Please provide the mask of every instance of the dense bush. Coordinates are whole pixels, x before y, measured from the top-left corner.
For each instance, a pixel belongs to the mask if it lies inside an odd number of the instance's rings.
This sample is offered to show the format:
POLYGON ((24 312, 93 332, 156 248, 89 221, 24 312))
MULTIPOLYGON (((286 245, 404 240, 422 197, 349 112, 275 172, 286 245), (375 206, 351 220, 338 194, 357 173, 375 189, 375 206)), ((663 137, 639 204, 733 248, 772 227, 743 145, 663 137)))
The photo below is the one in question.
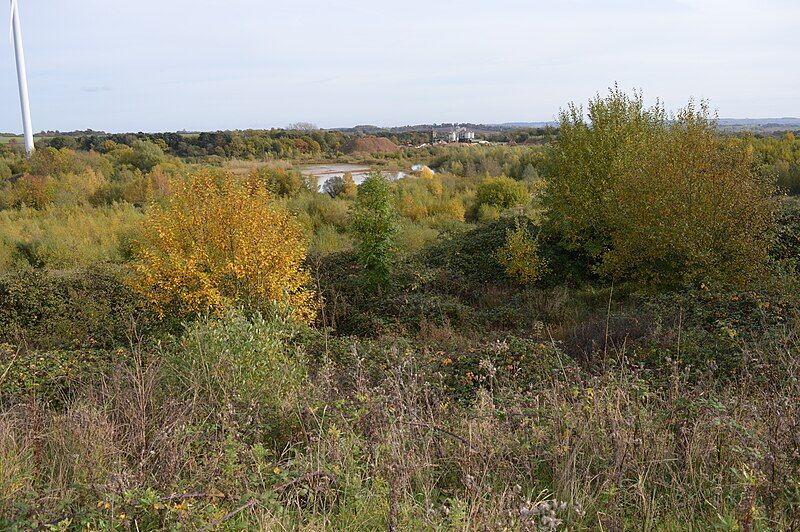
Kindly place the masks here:
POLYGON ((391 190, 388 182, 379 172, 369 176, 359 187, 351 214, 351 231, 356 241, 356 248, 359 259, 365 270, 368 283, 376 288, 386 285, 390 274, 396 234, 398 229, 395 209, 392 204, 391 190))
POLYGON ((758 171, 766 177, 776 179, 778 187, 784 192, 795 195, 800 194, 800 141, 792 132, 788 132, 780 138, 773 136, 755 138, 751 136, 747 139, 753 149, 753 158, 758 171))
POLYGON ((111 348, 128 345, 131 337, 133 323, 137 321, 140 334, 149 333, 156 324, 140 299, 131 292, 124 282, 124 270, 119 267, 104 266, 66 272, 24 269, 0 275, 0 342, 40 349, 50 349, 74 347, 111 348))
POLYGON ((19 177, 16 181, 5 183, 2 189, 0 197, 0 207, 5 209, 22 207, 43 208, 51 204, 53 201, 56 185, 53 179, 47 176, 37 176, 26 174, 19 177))
POLYGON ((122 169, 114 175, 114 179, 106 183, 95 191, 88 200, 94 205, 99 205, 126 202, 141 208, 151 202, 159 201, 169 194, 171 187, 170 183, 178 176, 182 177, 183 171, 178 167, 159 165, 146 174, 137 169, 132 170, 122 169))
POLYGON ((505 269, 506 274, 520 284, 527 285, 534 284, 542 278, 546 269, 546 262, 540 257, 538 243, 527 228, 518 222, 517 227, 513 230, 508 230, 505 243, 497 252, 497 259, 505 269))
POLYGON ((348 234, 340 232, 334 227, 330 225, 322 225, 315 233, 309 250, 311 255, 327 255, 350 250, 353 246, 352 240, 348 234))
POLYGON ((771 254, 772 258, 796 270, 800 265, 800 201, 786 201, 782 205, 776 224, 776 234, 774 238, 771 254))
POLYGON ((0 159, 0 184, 7 180, 11 178, 13 174, 11 169, 9 165, 7 164, 5 160, 0 159))
MULTIPOLYGON (((457 273, 466 277, 476 283, 501 282, 510 280, 504 267, 498 259, 498 254, 507 242, 509 231, 514 231, 517 227, 517 220, 513 218, 503 218, 498 221, 486 224, 465 232, 460 232, 445 238, 425 250, 424 257, 426 263, 442 269, 447 272, 457 273)), ((536 231, 528 226, 529 220, 519 220, 524 230, 536 231)))
POLYGON ((416 252, 435 242, 438 238, 440 233, 437 229, 408 221, 403 221, 400 226, 396 240, 396 245, 399 252, 411 253, 416 252))
POLYGON ((155 143, 143 140, 136 140, 132 142, 130 149, 123 150, 118 158, 120 163, 132 166, 145 173, 150 171, 157 165, 165 160, 165 155, 161 147, 155 143))
POLYGON ((518 180, 533 179, 537 174, 545 160, 544 151, 541 147, 483 146, 446 146, 435 150, 431 162, 431 166, 442 172, 449 172, 461 177, 481 177, 506 175, 518 180))
POLYGON ((503 176, 485 179, 478 187, 476 193, 476 199, 479 206, 486 205, 503 209, 526 204, 530 201, 530 194, 525 183, 503 176))
POLYGON ((259 416, 259 429, 271 431, 274 436, 288 431, 301 384, 305 381, 306 371, 302 350, 291 344, 292 338, 299 333, 299 329, 288 316, 276 308, 263 316, 259 313, 249 316, 240 311, 231 310, 219 318, 198 320, 187 327, 177 345, 165 353, 165 368, 177 394, 185 394, 187 399, 198 398, 210 415, 228 408, 237 408, 241 414, 259 416))
POLYGON ((108 186, 105 177, 101 174, 91 169, 87 169, 77 173, 63 174, 57 177, 24 174, 14 181, 7 182, 0 189, 0 208, 13 208, 28 207, 41 209, 53 204, 60 206, 83 205, 87 203, 102 189, 108 186))
POLYGON ((333 226, 341 230, 347 229, 349 225, 349 213, 350 203, 341 197, 333 198, 324 194, 310 193, 297 196, 286 202, 288 209, 298 216, 298 220, 306 226, 312 234, 325 225, 333 226))
POLYGON ((162 314, 168 311, 183 314, 211 311, 218 312, 232 304, 241 304, 256 308, 270 301, 288 305, 297 319, 310 321, 315 315, 315 300, 308 273, 301 267, 308 247, 301 229, 290 213, 275 208, 265 190, 257 183, 243 183, 230 174, 201 170, 185 182, 181 183, 163 206, 155 206, 148 214, 142 239, 135 245, 132 287, 155 305, 162 314))
POLYGON ((630 280, 643 287, 654 289, 706 284, 740 285, 758 275, 765 263, 769 244, 766 237, 773 224, 772 184, 751 171, 749 152, 744 144, 719 137, 704 105, 697 109, 690 105, 669 122, 662 107, 645 108, 641 95, 628 96, 615 89, 607 97, 590 100, 587 121, 581 108, 573 105, 561 115, 560 137, 552 152, 545 202, 552 230, 563 237, 568 245, 587 254, 595 261, 599 271, 613 278, 630 280))
POLYGON ((637 311, 640 315, 651 314, 657 318, 659 327, 648 336, 655 349, 634 351, 632 356, 662 370, 671 364, 678 364, 690 375, 695 377, 700 374, 711 375, 719 382, 745 375, 756 380, 779 378, 784 367, 778 357, 772 360, 757 359, 752 346, 776 346, 785 341, 787 331, 797 330, 799 324, 797 310, 800 300, 792 288, 777 283, 768 289, 724 292, 704 290, 694 290, 651 298, 637 311))
POLYGON ((141 206, 168 193, 169 179, 185 175, 185 167, 181 161, 165 156, 155 144, 142 142, 133 147, 114 147, 104 155, 94 152, 75 151, 67 148, 56 149, 49 147, 37 150, 30 160, 25 159, 21 162, 10 160, 20 171, 11 179, 0 180, 0 208, 18 207, 23 205, 35 208, 41 208, 51 204, 62 205, 84 204, 90 202, 95 205, 124 201, 141 206))
POLYGON ((453 221, 462 222, 465 220, 466 208, 460 199, 456 198, 452 198, 450 199, 443 199, 433 204, 430 209, 430 213, 435 220, 440 221, 453 221))
POLYGON ((115 364, 120 362, 126 352, 122 349, 112 352, 94 349, 25 350, 6 344, 0 344, 0 365, 7 370, 0 381, 0 405, 10 405, 20 401, 36 400, 56 405, 68 401, 78 393, 81 385, 101 379, 111 371, 115 364))
POLYGON ((292 197, 296 196, 303 191, 312 190, 316 192, 315 187, 310 187, 306 178, 297 170, 277 165, 266 165, 256 170, 252 174, 252 179, 260 184, 271 194, 275 196, 286 197, 292 197))
POLYGON ((109 177, 112 172, 112 162, 96 152, 77 151, 66 148, 57 149, 50 147, 46 147, 35 152, 27 163, 27 167, 23 171, 39 176, 48 176, 56 178, 69 174, 81 173, 86 170, 91 170, 104 177, 109 177))

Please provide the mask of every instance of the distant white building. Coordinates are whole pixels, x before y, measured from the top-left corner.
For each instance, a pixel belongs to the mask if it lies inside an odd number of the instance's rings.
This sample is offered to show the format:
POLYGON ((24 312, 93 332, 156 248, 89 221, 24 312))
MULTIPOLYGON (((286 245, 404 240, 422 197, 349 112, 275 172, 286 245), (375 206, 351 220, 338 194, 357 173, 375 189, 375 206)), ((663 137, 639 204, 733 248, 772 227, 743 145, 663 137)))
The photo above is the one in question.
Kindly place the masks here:
POLYGON ((470 142, 474 141, 475 137, 474 131, 470 131, 463 127, 455 128, 449 135, 450 142, 470 142))

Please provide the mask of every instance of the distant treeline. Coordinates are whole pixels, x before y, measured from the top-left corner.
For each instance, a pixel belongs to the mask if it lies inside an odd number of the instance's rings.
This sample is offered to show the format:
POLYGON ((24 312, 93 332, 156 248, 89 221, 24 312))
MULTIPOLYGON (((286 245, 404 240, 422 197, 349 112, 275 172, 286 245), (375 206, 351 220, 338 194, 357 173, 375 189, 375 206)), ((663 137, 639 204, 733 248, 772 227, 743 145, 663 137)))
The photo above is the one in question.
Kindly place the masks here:
MULTIPOLYGON (((402 146, 417 146, 430 141, 430 130, 361 130, 355 128, 351 130, 289 130, 281 129, 207 132, 195 133, 141 133, 107 134, 100 132, 81 132, 61 134, 37 141, 37 145, 91 151, 106 151, 109 140, 118 145, 132 146, 135 141, 144 140, 157 144, 168 154, 185 158, 216 156, 228 158, 251 158, 264 159, 269 158, 290 159, 307 156, 316 157, 322 156, 331 157, 341 153, 342 147, 350 137, 368 134, 386 138, 402 146)), ((476 128, 476 138, 492 142, 524 144, 543 144, 554 138, 556 130, 552 128, 524 128, 501 131, 480 130, 476 128)), ((445 132, 440 127, 436 129, 439 140, 445 137, 445 132)))
MULTIPOLYGON (((295 160, 317 158, 333 158, 341 155, 344 144, 354 136, 368 134, 388 138, 400 146, 420 146, 430 141, 430 130, 425 131, 419 126, 404 128, 381 129, 370 126, 360 126, 351 130, 287 130, 283 129, 185 133, 151 133, 105 134, 101 132, 74 132, 39 140, 37 146, 109 153, 119 146, 133 147, 143 141, 157 145, 165 154, 187 159, 215 156, 223 158, 295 160)), ((438 147, 434 149, 405 151, 383 157, 428 160, 432 166, 460 175, 497 175, 501 173, 519 179, 524 179, 538 174, 542 154, 519 151, 477 150, 464 151, 459 147, 438 147)), ((748 133, 728 134, 752 145, 753 165, 759 173, 775 178, 779 187, 790 194, 800 194, 800 143, 792 132, 767 134, 748 133)), ((558 130, 550 127, 509 129, 498 131, 475 131, 478 139, 521 146, 549 144, 558 137, 558 130)), ((21 147, 7 144, 2 150, 18 152, 21 147)), ((433 126, 439 134, 446 125, 433 126)))
POLYGON ((60 149, 65 147, 73 149, 103 151, 108 142, 130 146, 137 140, 145 140, 159 145, 166 153, 184 158, 195 157, 217 156, 229 158, 294 158, 306 155, 335 155, 347 139, 345 135, 339 132, 317 130, 313 131, 293 131, 273 129, 274 130, 259 130, 192 133, 149 133, 98 135, 64 136, 55 137, 46 141, 47 145, 60 149))

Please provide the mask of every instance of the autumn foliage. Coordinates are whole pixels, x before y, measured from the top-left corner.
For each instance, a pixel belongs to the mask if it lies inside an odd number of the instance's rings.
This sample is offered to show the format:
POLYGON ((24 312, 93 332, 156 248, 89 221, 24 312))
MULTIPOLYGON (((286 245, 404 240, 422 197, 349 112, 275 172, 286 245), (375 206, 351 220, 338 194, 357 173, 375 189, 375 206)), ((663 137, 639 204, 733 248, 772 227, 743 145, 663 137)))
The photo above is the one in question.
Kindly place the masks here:
POLYGON ((148 213, 143 239, 136 248, 132 283, 135 289, 153 303, 163 313, 170 309, 183 313, 218 312, 230 304, 258 307, 270 302, 288 305, 295 319, 308 322, 314 318, 314 292, 309 288, 310 276, 302 267, 307 247, 301 228, 290 213, 275 208, 263 187, 240 181, 230 174, 208 170, 202 170, 176 186, 175 192, 163 206, 157 205, 148 213))
POLYGON ((546 261, 539 256, 538 242, 531 234, 529 229, 518 222, 514 230, 507 230, 505 245, 497 250, 497 260, 504 268, 508 276, 520 285, 532 285, 541 279, 547 269, 546 261))
POLYGON ((752 170, 752 151, 744 143, 719 136, 707 106, 690 104, 671 119, 660 104, 647 108, 640 93, 628 96, 615 87, 608 96, 590 100, 587 112, 574 104, 561 114, 560 137, 552 152, 545 200, 551 229, 572 249, 585 254, 597 273, 616 279, 628 280, 646 289, 669 289, 692 285, 741 285, 756 277, 768 260, 768 232, 774 217, 773 184, 752 170))

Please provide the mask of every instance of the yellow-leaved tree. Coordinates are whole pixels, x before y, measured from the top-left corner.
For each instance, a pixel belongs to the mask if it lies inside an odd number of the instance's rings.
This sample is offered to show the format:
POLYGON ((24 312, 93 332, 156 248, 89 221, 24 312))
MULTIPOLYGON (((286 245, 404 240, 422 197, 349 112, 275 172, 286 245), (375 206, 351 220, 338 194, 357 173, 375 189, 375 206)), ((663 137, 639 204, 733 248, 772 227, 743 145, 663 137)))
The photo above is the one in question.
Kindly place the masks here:
POLYGON ((176 185, 173 194, 161 205, 154 205, 147 214, 143 236, 135 247, 132 282, 134 289, 153 303, 162 314, 168 311, 183 314, 206 312, 217 313, 233 303, 255 308, 271 303, 287 305, 295 319, 306 322, 313 320, 315 313, 315 295, 310 286, 310 276, 302 265, 307 249, 307 243, 300 226, 291 214, 273 205, 266 190, 253 181, 245 182, 228 173, 201 170, 176 185))
POLYGON ((507 230, 505 245, 496 251, 497 260, 504 268, 508 276, 521 285, 533 285, 543 277, 547 270, 547 263, 539 254, 538 242, 531 234, 527 226, 517 220, 516 228, 507 230))

